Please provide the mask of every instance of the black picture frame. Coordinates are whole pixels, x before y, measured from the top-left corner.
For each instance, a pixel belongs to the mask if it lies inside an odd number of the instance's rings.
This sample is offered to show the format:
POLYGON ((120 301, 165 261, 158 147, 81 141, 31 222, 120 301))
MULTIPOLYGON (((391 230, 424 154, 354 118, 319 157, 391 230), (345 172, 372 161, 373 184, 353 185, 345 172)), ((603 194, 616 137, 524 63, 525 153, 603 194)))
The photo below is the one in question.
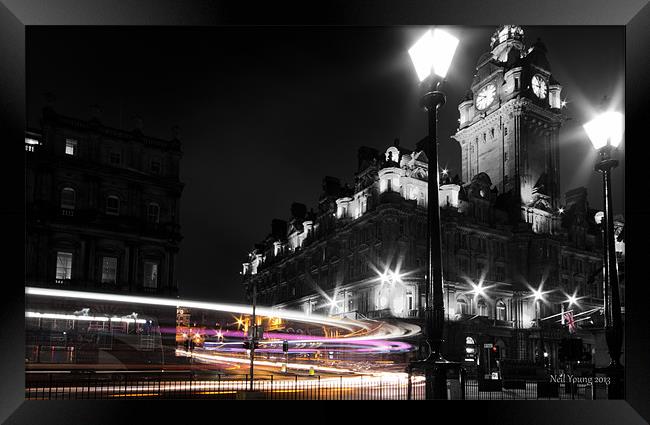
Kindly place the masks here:
MULTIPOLYGON (((214 405, 188 405, 183 402, 163 402, 143 401, 128 405, 124 401, 98 402, 24 401, 23 331, 24 327, 24 269, 15 266, 24 262, 24 219, 24 196, 22 159, 25 121, 25 28, 30 25, 278 25, 421 25, 436 24, 459 25, 496 25, 513 21, 522 25, 623 25, 626 31, 626 180, 631 196, 626 197, 627 250, 626 267, 628 273, 626 324, 626 401, 571 402, 525 401, 473 402, 472 408, 452 402, 426 406, 419 404, 396 410, 414 420, 424 414, 431 417, 449 417, 481 423, 596 423, 641 424, 650 419, 650 375, 648 361, 650 343, 647 313, 648 286, 643 277, 650 210, 645 202, 646 172, 643 173, 648 107, 650 32, 650 7, 647 0, 608 1, 604 0, 546 1, 503 0, 486 2, 480 0, 391 2, 387 0, 363 1, 344 0, 313 3, 293 1, 261 3, 196 0, 181 2, 167 0, 130 2, 125 0, 3 0, 0 6, 0 53, 0 97, 4 159, 2 167, 5 197, 0 206, 5 247, 8 253, 3 256, 5 275, 0 318, 2 325, 0 420, 10 423, 135 423, 136 410, 150 419, 152 413, 169 421, 185 418, 208 420, 214 405)), ((292 414, 299 405, 293 404, 290 409, 263 409, 267 412, 280 411, 285 419, 315 420, 318 416, 311 405, 300 406, 304 413, 292 414)), ((353 410, 364 419, 379 418, 388 409, 381 405, 357 407, 353 410)), ((234 412, 239 420, 248 421, 251 409, 220 407, 216 410, 234 412)))

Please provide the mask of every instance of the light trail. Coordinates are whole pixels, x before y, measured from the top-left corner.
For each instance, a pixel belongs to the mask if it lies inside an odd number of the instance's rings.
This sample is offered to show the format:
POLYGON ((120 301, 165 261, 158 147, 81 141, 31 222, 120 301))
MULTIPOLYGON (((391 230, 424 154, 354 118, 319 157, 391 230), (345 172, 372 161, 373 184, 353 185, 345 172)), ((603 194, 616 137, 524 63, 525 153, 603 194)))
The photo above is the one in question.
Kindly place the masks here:
MULTIPOLYGON (((116 302, 134 304, 140 304, 172 307, 176 308, 180 306, 215 311, 245 314, 252 315, 252 307, 244 305, 216 303, 188 300, 124 295, 53 289, 32 287, 25 287, 25 295, 88 300, 116 302)), ((340 319, 317 315, 307 315, 300 312, 274 309, 265 307, 257 307, 257 314, 270 317, 274 317, 308 323, 333 326, 352 332, 360 328, 367 331, 371 329, 370 324, 351 319, 340 319)))
MULTIPOLYGON (((364 331, 365 336, 344 337, 334 338, 339 341, 361 342, 368 340, 403 338, 418 335, 420 331, 420 326, 407 323, 399 323, 391 324, 384 322, 333 318, 319 315, 307 315, 301 312, 258 307, 256 312, 260 315, 307 323, 330 326, 343 329, 354 334, 364 331)), ((252 314, 252 307, 244 305, 215 303, 187 300, 112 294, 30 287, 26 287, 25 291, 26 295, 60 298, 101 301, 174 307, 182 306, 207 310, 243 314, 252 314)), ((312 338, 300 342, 320 342, 331 341, 326 338, 307 337, 312 338)), ((298 339, 292 334, 281 334, 277 336, 286 339, 298 339)), ((39 314, 34 311, 29 314, 39 314)), ((80 318, 85 316, 74 316, 80 318)))

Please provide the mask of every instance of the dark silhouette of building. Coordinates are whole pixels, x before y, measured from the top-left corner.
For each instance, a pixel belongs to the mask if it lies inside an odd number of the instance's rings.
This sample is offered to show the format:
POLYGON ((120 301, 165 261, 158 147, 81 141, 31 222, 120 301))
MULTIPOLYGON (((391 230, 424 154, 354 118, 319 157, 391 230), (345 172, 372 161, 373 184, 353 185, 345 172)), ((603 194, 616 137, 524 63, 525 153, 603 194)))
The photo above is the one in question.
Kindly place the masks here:
POLYGON ((180 199, 183 185, 179 180, 179 164, 182 154, 176 132, 169 141, 143 134, 141 120, 136 120, 136 129, 125 131, 105 126, 100 122, 98 110, 94 108, 92 119, 83 120, 60 115, 49 106, 43 109, 41 129, 28 131, 25 138, 26 158, 26 285, 56 288, 98 290, 109 292, 176 294, 178 289, 175 274, 175 264, 181 238, 179 222, 180 199))
MULTIPOLYGON (((176 130, 170 140, 154 138, 143 134, 141 120, 136 119, 136 126, 131 132, 113 128, 101 124, 98 108, 93 108, 91 119, 85 120, 63 116, 47 106, 43 111, 40 129, 27 131, 25 139, 26 161, 26 286, 116 294, 172 296, 178 293, 175 264, 180 242, 179 209, 183 184, 179 180, 179 164, 182 154, 176 130)), ((28 368, 39 367, 43 363, 63 363, 121 365, 168 364, 176 361, 174 335, 161 332, 161 328, 174 326, 176 311, 172 308, 103 301, 29 295, 26 306, 26 362, 28 368)))

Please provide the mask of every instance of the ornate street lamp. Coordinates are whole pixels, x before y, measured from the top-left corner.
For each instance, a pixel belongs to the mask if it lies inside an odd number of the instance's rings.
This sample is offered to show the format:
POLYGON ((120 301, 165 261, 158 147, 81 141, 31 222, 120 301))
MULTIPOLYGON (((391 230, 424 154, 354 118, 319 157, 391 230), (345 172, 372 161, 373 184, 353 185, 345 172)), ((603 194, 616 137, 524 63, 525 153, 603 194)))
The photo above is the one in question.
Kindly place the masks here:
POLYGON ((428 265, 426 281, 425 332, 426 343, 430 348, 428 357, 420 362, 415 362, 408 367, 421 367, 425 370, 426 380, 426 399, 447 399, 446 376, 451 362, 446 361, 441 355, 444 321, 443 286, 439 200, 439 188, 437 134, 437 110, 446 103, 446 96, 441 90, 441 84, 447 73, 459 41, 456 37, 440 29, 427 31, 408 51, 420 81, 425 91, 420 103, 428 113, 428 142, 425 149, 425 153, 428 159, 428 238, 427 251, 428 265))
POLYGON ((614 237, 614 228, 611 189, 611 170, 618 165, 618 160, 612 158, 612 153, 623 139, 624 117, 620 112, 609 111, 601 114, 583 126, 594 147, 598 152, 599 158, 594 169, 603 174, 604 232, 603 262, 604 280, 605 333, 610 359, 608 373, 611 379, 608 394, 610 399, 621 399, 624 395, 623 379, 624 375, 624 369, 620 362, 623 333, 617 266, 614 237))
POLYGON ((540 302, 544 301, 544 294, 547 293, 542 291, 542 285, 536 290, 534 288, 532 291, 532 296, 534 297, 536 322, 538 329, 539 333, 538 362, 546 369, 546 360, 544 354, 546 353, 543 335, 541 320, 541 307, 540 302))

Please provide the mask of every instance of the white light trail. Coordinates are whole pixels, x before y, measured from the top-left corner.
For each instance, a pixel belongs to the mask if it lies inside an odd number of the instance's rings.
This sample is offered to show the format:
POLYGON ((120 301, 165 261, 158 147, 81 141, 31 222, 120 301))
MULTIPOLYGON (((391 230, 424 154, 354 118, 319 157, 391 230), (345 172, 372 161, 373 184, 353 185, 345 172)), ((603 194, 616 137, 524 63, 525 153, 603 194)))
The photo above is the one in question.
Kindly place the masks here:
POLYGON ((25 317, 30 318, 52 319, 61 320, 73 320, 86 321, 117 322, 138 323, 142 324, 147 323, 147 320, 140 319, 113 317, 99 316, 90 316, 66 314, 48 313, 44 313, 27 311, 25 313, 25 317))
MULTIPOLYGON (((420 332, 419 326, 402 323, 398 325, 379 322, 366 322, 344 318, 335 318, 313 314, 307 315, 301 312, 275 309, 264 307, 257 307, 257 315, 273 317, 302 322, 337 327, 353 333, 364 332, 366 336, 355 336, 356 340, 386 339, 412 336, 420 332)), ((227 312, 239 314, 252 314, 252 307, 244 305, 216 303, 188 300, 150 297, 65 290, 31 287, 25 287, 25 294, 31 296, 42 296, 60 298, 101 301, 176 307, 181 306, 206 310, 227 312)))

